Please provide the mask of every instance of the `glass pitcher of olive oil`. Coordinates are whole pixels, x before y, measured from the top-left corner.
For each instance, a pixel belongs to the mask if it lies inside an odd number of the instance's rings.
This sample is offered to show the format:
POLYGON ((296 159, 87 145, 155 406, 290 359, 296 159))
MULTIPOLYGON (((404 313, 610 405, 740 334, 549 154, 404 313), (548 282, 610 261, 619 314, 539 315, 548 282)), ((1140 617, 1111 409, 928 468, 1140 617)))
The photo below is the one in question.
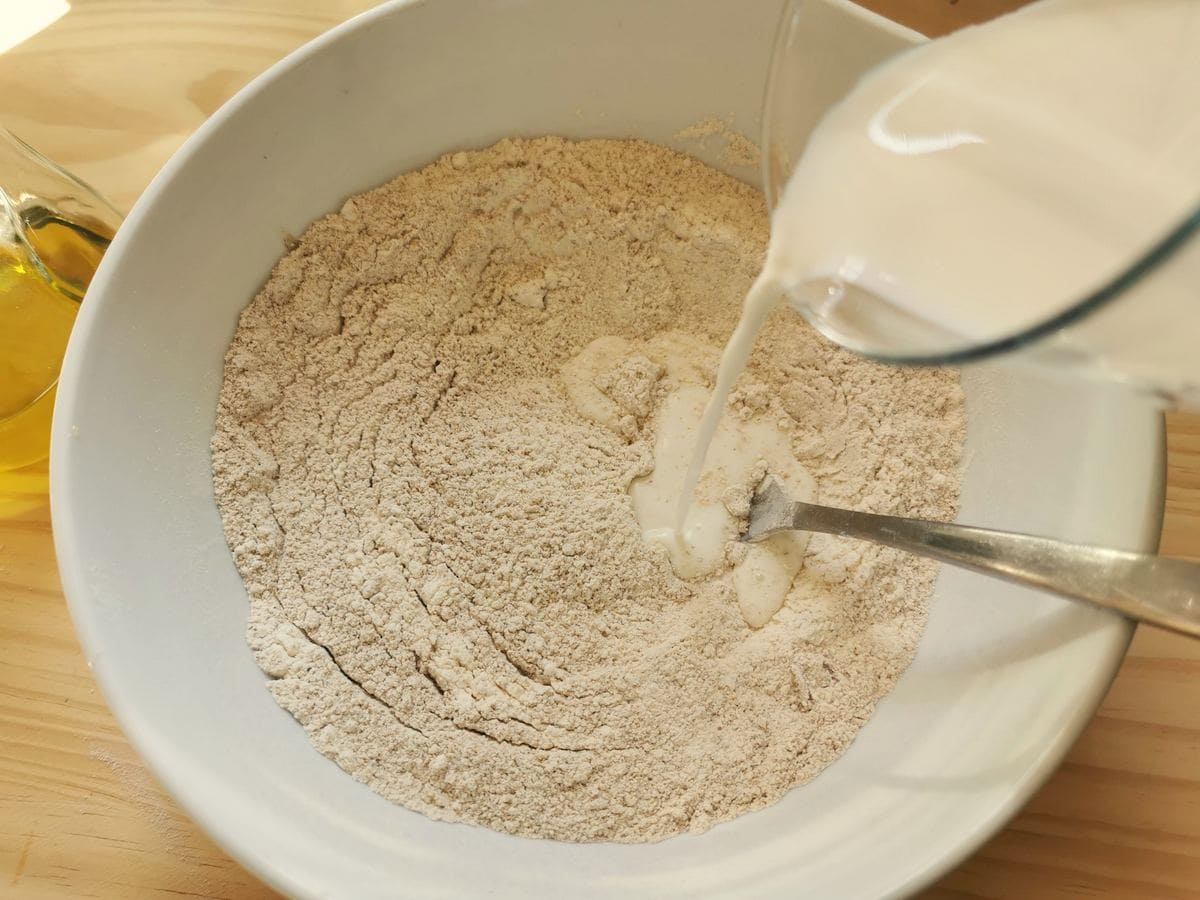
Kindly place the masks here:
POLYGON ((87 186, 0 126, 0 516, 44 494, 48 482, 46 462, 55 390, 67 339, 88 284, 121 219, 119 213, 87 186))

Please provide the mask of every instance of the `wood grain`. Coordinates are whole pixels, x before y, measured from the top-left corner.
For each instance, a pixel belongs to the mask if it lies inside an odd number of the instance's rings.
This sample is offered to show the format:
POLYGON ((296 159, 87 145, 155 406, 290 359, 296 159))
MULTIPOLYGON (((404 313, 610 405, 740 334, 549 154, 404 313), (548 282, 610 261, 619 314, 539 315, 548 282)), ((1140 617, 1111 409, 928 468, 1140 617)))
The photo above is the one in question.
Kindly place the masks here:
MULTIPOLYGON (((0 521, 0 897, 41 898, 207 897, 240 900, 274 896, 208 840, 155 784, 120 734, 91 680, 60 595, 45 500, 35 497, 28 512, 0 521)), ((230 94, 296 45, 371 4, 358 0, 76 0, 67 16, 0 57, 0 120, 127 208, 179 143, 230 94)), ((1143 627, 1098 714, 1058 772, 1006 829, 927 894, 930 898, 1200 898, 1200 644, 1143 627)), ((1161 551, 1200 559, 1200 416, 1169 417, 1169 485, 1161 551)), ((864 4, 934 35, 1013 7, 1019 0, 863 0, 864 4)))

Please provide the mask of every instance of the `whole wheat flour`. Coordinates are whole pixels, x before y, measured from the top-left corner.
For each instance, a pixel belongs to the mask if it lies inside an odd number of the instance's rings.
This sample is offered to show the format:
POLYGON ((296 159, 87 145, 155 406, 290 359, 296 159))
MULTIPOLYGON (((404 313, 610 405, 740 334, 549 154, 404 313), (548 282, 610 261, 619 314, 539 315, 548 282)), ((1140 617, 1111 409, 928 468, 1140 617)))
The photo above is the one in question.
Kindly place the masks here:
MULTIPOLYGON (((646 143, 545 138, 452 155, 353 199, 309 228, 244 312, 229 351, 212 448, 216 495, 228 541, 250 597, 249 641, 279 703, 297 717, 318 749, 385 797, 437 818, 477 823, 517 834, 572 840, 646 841, 697 830, 772 802, 837 758, 909 661, 924 621, 935 565, 861 543, 814 536, 785 605, 762 629, 749 628, 737 609, 726 570, 694 583, 676 579, 663 549, 643 541, 627 493, 632 481, 650 471, 657 407, 682 376, 654 357, 660 342, 686 347, 693 377, 707 383, 765 248, 767 221, 760 193, 678 153, 646 143), (593 380, 612 415, 581 415, 561 374, 590 343, 606 336, 626 348, 593 380)), ((787 310, 772 318, 730 404, 734 415, 769 418, 788 433, 796 458, 813 474, 824 503, 946 519, 956 513, 963 420, 958 379, 946 371, 883 368, 830 347, 787 310)))

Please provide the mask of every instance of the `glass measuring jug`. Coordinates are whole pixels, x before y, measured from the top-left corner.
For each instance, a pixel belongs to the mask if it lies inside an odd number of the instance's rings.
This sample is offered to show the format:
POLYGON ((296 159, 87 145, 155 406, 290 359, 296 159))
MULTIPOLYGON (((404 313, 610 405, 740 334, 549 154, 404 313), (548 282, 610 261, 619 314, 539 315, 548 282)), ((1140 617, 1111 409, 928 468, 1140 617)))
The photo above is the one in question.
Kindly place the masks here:
POLYGON ((772 212, 772 250, 784 260, 789 301, 821 332, 849 349, 892 363, 951 363, 1015 352, 1014 358, 1136 385, 1176 403, 1200 405, 1200 127, 1200 19, 1186 0, 1043 0, 993 22, 895 54, 895 41, 862 48, 865 76, 837 81, 829 61, 830 5, 818 0, 792 0, 786 6, 776 41, 764 111, 764 179, 772 212))
POLYGON ((119 223, 120 215, 93 190, 0 126, 0 374, 0 495, 18 491, 25 494, 46 481, 44 467, 30 473, 47 455, 56 384, 67 340, 84 292, 119 223))

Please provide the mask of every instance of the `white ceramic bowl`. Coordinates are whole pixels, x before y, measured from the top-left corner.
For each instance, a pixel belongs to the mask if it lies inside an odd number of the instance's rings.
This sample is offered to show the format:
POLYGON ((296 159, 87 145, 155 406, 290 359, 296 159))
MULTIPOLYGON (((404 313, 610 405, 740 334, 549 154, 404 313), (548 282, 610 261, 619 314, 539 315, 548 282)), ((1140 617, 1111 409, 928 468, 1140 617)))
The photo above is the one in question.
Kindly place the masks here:
MULTIPOLYGON (((63 583, 79 633, 104 694, 131 740, 170 792, 229 852, 276 888, 303 896, 874 897, 910 892, 954 864, 1003 823, 1058 762, 1102 696, 1131 632, 1115 617, 958 572, 944 572, 916 661, 840 761, 773 807, 696 835, 650 845, 574 845, 515 838, 478 828, 434 822, 378 798, 312 749, 298 725, 271 699, 243 638, 247 600, 226 548, 211 491, 208 446, 224 351, 238 316, 282 251, 281 239, 358 192, 451 149, 483 146, 505 135, 636 136, 676 146, 675 132, 713 113, 753 137, 779 0, 435 0, 386 5, 329 33, 276 65, 214 115, 164 168, 122 227, 83 306, 62 373, 53 444, 53 516, 63 583)), ((1143 549, 1153 546, 1161 511, 1162 423, 1147 405, 1125 396, 977 370, 968 377, 970 427, 962 520, 1143 549)), ((848 79, 913 36, 830 0, 827 45, 848 79)))

